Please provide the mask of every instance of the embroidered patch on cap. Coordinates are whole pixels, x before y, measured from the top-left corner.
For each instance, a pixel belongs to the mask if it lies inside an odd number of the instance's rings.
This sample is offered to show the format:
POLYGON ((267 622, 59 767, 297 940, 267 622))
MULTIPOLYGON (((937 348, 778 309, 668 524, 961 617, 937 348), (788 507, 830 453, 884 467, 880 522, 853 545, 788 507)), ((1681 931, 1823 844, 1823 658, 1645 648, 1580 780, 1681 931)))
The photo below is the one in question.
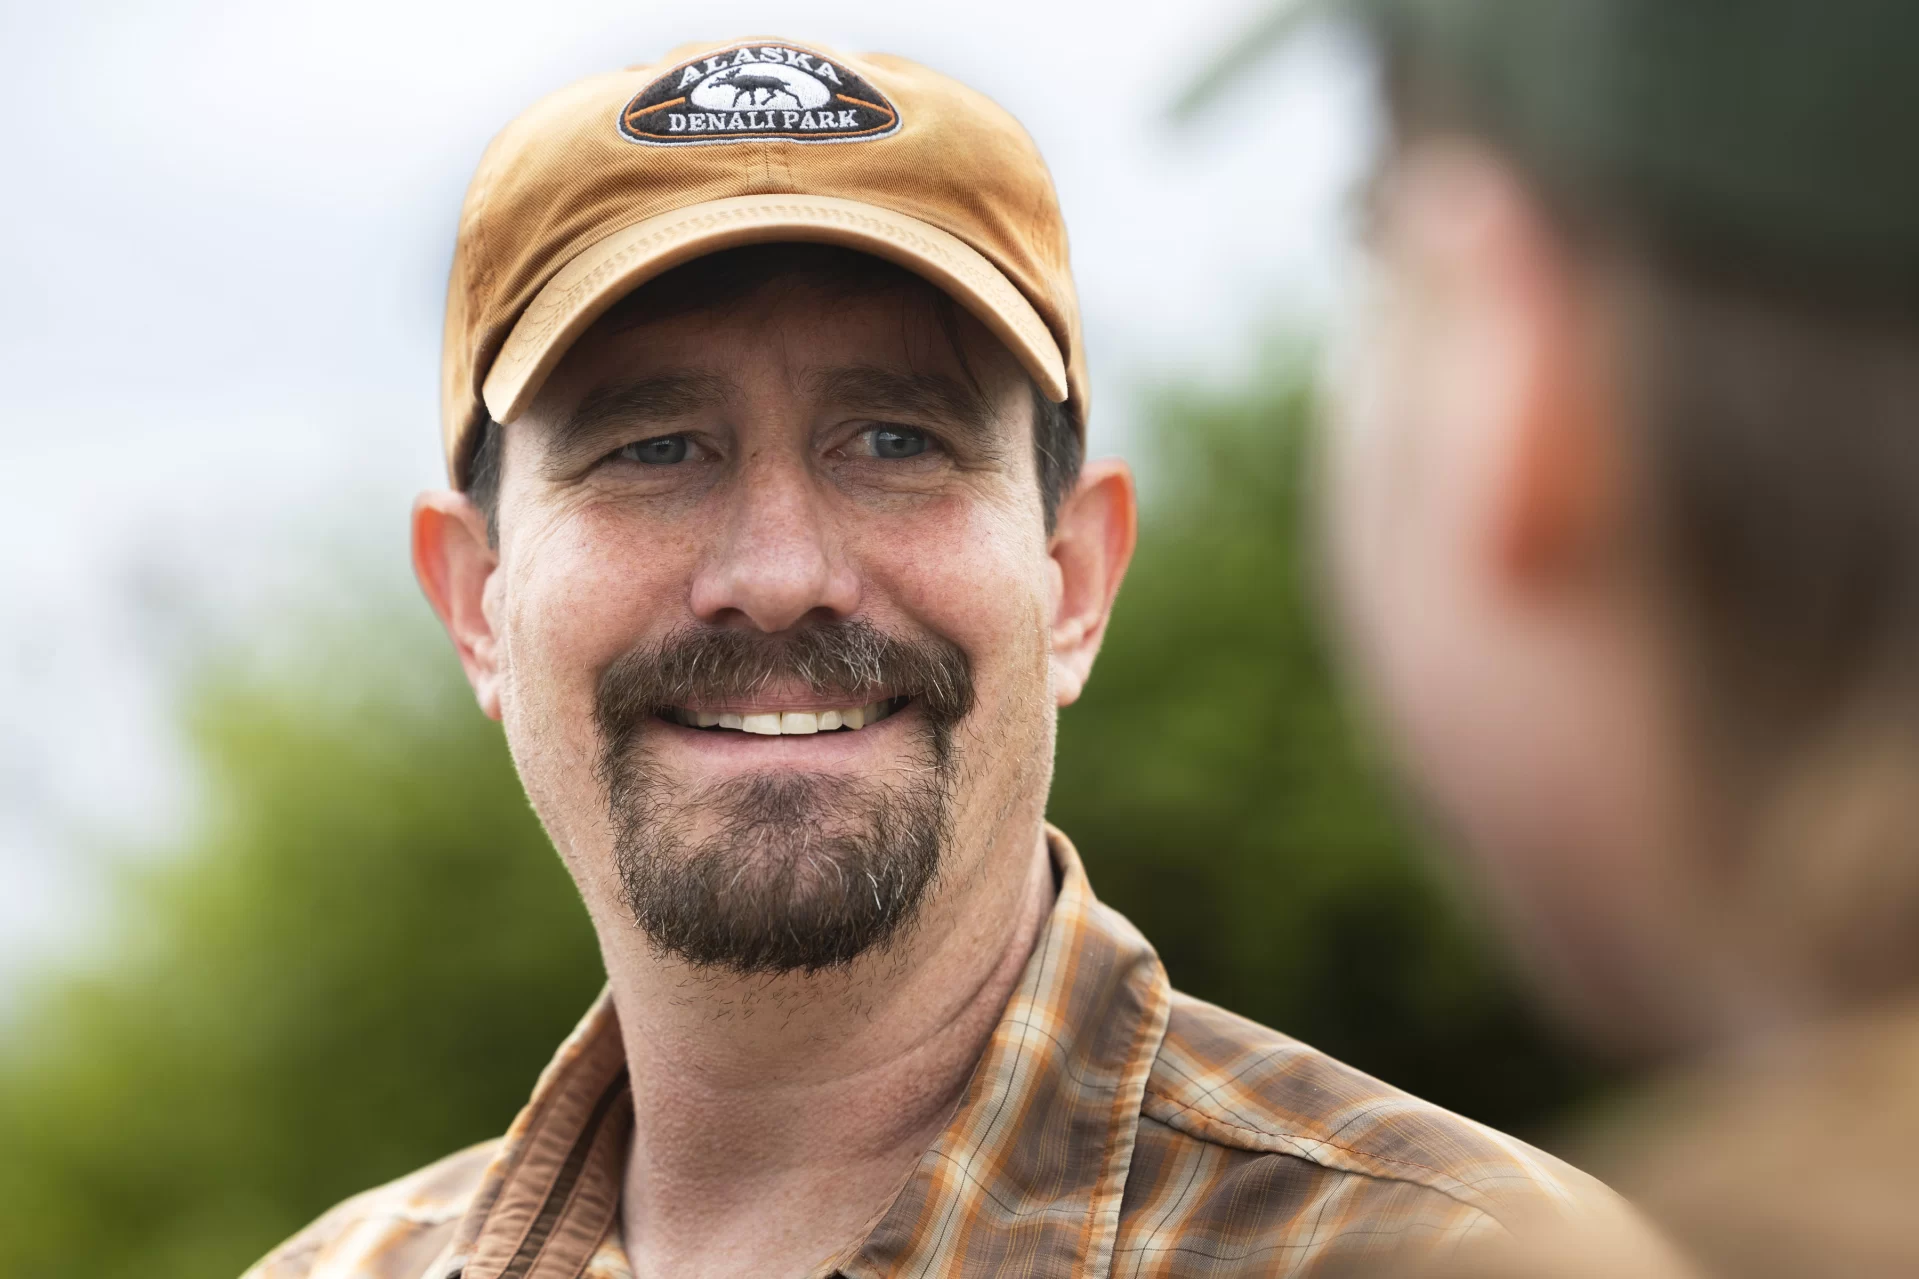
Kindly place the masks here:
POLYGON ((805 142, 848 142, 883 137, 899 129, 899 113, 877 88, 847 67, 806 49, 779 43, 731 49, 680 65, 647 86, 621 112, 620 131, 635 142, 662 144, 778 139, 805 142))

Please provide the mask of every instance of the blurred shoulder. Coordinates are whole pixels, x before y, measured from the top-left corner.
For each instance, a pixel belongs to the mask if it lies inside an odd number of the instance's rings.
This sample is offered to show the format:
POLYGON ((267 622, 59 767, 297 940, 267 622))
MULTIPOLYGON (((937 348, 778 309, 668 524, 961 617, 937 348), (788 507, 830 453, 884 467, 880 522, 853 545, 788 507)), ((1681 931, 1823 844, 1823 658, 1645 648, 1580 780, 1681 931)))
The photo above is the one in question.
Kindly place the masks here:
POLYGON ((390 1183, 362 1193, 340 1203, 257 1262, 241 1279, 420 1279, 444 1249, 482 1183, 501 1143, 496 1139, 467 1148, 390 1183))
POLYGON ((1148 1117, 1195 1139, 1250 1154, 1269 1155, 1377 1183, 1372 1193, 1423 1199, 1436 1195, 1457 1206, 1453 1233, 1508 1229, 1543 1216, 1615 1214, 1621 1201, 1596 1179, 1523 1142, 1394 1088, 1294 1039, 1202 1001, 1174 992, 1167 1032, 1149 1079, 1142 1109, 1148 1117))
POLYGON ((1588 1144, 1597 1165, 1616 1173, 1623 1188, 1713 1273, 1763 1279, 1784 1275, 1919 1275, 1919 1230, 1913 1229, 1910 1205, 1919 1200, 1919 997, 1909 997, 1819 1023, 1783 1030, 1684 1068, 1617 1106, 1608 1125, 1588 1144))

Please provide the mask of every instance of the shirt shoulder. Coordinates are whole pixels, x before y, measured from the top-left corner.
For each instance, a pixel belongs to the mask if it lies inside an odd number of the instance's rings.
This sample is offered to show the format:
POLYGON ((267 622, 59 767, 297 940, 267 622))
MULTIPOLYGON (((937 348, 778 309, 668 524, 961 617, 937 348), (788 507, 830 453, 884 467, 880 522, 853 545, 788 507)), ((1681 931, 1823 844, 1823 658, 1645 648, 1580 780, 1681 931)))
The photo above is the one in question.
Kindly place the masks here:
POLYGON ((390 1183, 361 1193, 339 1204, 263 1257, 241 1279, 422 1279, 446 1247, 476 1193, 501 1144, 497 1138, 462 1150, 390 1183))
POLYGON ((1456 1206, 1454 1228, 1463 1231, 1510 1228, 1519 1220, 1615 1211, 1618 1197, 1592 1177, 1523 1142, 1405 1093, 1288 1036, 1174 991, 1166 1034, 1151 1071, 1142 1105, 1143 1116, 1190 1139, 1244 1155, 1273 1157, 1375 1184, 1371 1193, 1418 1200, 1438 1195, 1456 1206))

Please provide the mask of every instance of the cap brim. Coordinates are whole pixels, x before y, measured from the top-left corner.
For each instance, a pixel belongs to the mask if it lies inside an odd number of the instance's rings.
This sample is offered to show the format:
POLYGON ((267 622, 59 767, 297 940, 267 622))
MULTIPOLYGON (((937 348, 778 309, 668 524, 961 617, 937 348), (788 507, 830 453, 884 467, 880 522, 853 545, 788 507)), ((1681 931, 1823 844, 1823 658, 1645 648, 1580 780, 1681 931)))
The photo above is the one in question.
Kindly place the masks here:
POLYGON ((1063 403, 1068 397, 1066 362, 1056 340, 1028 299, 986 257, 956 237, 921 220, 874 205, 829 197, 761 194, 705 202, 656 216, 598 241, 573 258, 540 291, 512 329, 483 383, 482 398, 493 420, 509 424, 525 411, 570 346, 609 308, 644 282, 684 262, 729 248, 768 242, 822 242, 867 252, 915 272, 950 295, 1004 343, 1050 400, 1063 403))

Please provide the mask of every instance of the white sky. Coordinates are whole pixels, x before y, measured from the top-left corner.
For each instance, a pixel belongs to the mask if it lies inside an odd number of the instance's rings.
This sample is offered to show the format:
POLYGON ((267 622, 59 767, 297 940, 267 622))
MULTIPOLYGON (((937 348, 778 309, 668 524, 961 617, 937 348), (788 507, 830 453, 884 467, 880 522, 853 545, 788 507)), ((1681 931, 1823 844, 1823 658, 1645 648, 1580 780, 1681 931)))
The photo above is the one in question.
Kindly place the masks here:
POLYGON ((1346 192, 1368 146, 1364 80, 1344 49, 1321 37, 1267 60, 1198 127, 1179 133, 1162 123, 1165 103, 1260 10, 1263 0, 1055 3, 1037 0, 607 3, 602 0, 330 0, 326 3, 0 3, 0 118, 8 122, 6 185, 0 188, 0 377, 6 412, 0 419, 0 993, 85 931, 101 900, 100 868, 115 849, 163 841, 190 809, 190 788, 171 724, 168 691, 211 624, 270 634, 274 600, 298 599, 344 543, 381 582, 403 583, 406 501, 439 478, 436 395, 440 309, 460 194, 484 143, 517 109, 577 76, 655 58, 685 40, 767 34, 914 57, 987 92, 1027 124, 1052 166, 1071 233, 1095 387, 1094 451, 1127 451, 1130 392, 1182 370, 1236 367, 1266 317, 1322 315, 1339 279, 1346 192))

